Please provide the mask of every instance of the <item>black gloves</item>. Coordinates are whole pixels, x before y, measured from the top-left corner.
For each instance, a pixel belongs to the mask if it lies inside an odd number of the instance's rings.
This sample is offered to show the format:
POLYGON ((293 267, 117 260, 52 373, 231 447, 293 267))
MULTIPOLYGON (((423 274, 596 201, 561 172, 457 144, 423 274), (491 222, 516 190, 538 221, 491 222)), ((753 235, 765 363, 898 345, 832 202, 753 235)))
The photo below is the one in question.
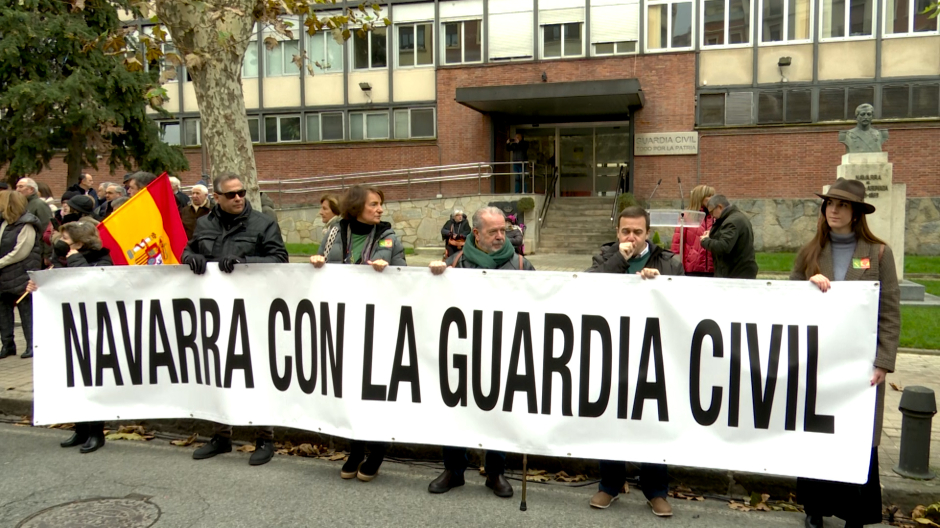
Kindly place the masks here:
POLYGON ((198 254, 189 254, 183 259, 183 263, 188 265, 195 274, 200 275, 205 274, 207 263, 205 256, 198 254))
POLYGON ((242 262, 239 257, 233 256, 224 256, 219 262, 219 266, 220 270, 226 273, 232 273, 235 265, 242 262))

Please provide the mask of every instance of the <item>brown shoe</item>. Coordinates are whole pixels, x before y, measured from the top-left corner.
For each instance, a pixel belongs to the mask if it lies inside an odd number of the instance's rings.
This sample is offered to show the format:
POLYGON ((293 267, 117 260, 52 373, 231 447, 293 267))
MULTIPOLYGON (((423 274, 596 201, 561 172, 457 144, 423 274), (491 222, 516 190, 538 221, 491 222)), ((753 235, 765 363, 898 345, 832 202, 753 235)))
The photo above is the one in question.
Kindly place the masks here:
POLYGON ((654 515, 661 517, 668 517, 672 516, 672 509, 666 499, 662 497, 657 497, 647 502, 651 508, 654 515))
POLYGON ((592 498, 590 502, 590 506, 594 508, 602 509, 606 509, 610 506, 612 502, 618 498, 618 496, 612 496, 603 491, 598 491, 592 498))

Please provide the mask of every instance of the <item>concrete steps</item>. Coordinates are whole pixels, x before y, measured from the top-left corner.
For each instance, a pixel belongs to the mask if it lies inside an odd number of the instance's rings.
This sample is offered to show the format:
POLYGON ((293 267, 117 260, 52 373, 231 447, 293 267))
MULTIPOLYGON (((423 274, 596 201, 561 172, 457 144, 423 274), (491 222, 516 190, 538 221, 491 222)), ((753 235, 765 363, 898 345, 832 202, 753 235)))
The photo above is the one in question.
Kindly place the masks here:
POLYGON ((596 254, 602 244, 613 241, 616 237, 614 229, 610 221, 610 213, 613 201, 613 197, 579 197, 577 198, 558 198, 552 202, 544 225, 540 231, 538 252, 544 253, 591 255, 596 254))

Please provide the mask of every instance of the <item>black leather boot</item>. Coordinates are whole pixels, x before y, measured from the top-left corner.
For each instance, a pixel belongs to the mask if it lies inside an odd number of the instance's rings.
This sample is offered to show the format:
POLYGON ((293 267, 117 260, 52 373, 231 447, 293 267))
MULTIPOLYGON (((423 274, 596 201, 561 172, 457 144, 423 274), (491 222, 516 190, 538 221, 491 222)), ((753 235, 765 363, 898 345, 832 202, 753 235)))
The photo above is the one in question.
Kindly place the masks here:
POLYGON ((60 443, 60 446, 64 448, 72 447, 84 444, 88 438, 88 431, 87 424, 81 423, 76 423, 73 435, 66 440, 60 443))
POLYGON ((232 451, 232 444, 230 438, 219 435, 213 435, 209 442, 195 450, 193 453, 193 459, 200 460, 210 458, 223 453, 228 453, 232 451))
POLYGON ((93 452, 104 446, 105 442, 104 432, 103 430, 104 426, 103 422, 94 422, 89 425, 89 431, 88 438, 78 451, 84 454, 93 452))
POLYGON ((485 485, 489 488, 492 489, 495 495, 502 498, 508 498, 513 496, 513 488, 503 474, 500 474, 495 476, 487 476, 485 485))
POLYGON ((445 469, 441 474, 441 475, 431 482, 428 487, 428 491, 435 494, 444 493, 456 487, 462 486, 466 483, 463 474, 458 474, 450 470, 445 469))

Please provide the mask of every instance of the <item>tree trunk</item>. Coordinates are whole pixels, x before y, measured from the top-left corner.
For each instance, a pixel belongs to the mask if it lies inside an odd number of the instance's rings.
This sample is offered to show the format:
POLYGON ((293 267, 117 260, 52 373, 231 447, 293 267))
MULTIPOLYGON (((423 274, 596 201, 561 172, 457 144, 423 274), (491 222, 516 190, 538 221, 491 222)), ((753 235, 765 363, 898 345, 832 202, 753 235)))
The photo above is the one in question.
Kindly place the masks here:
POLYGON ((84 168, 85 136, 80 133, 73 133, 66 153, 65 160, 67 167, 67 175, 66 188, 78 183, 84 168))
POLYGON ((167 27, 180 56, 186 64, 193 81, 201 118, 202 141, 208 151, 211 180, 222 173, 232 173, 242 176, 253 208, 260 211, 261 207, 255 160, 246 115, 241 79, 242 63, 255 22, 252 13, 257 0, 209 0, 204 9, 195 8, 189 0, 158 0, 155 7, 159 18, 167 27), (212 14, 228 6, 222 19, 212 20, 212 14))

